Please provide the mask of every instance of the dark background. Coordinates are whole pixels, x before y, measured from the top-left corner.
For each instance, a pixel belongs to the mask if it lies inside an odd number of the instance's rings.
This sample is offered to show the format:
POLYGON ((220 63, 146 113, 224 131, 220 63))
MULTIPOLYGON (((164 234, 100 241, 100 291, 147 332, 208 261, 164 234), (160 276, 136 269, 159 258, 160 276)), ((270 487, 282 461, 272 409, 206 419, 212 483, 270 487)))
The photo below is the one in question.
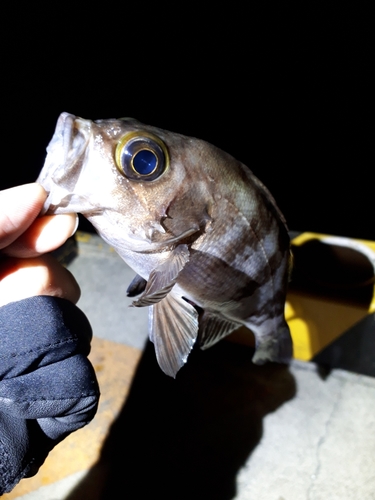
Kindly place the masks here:
POLYGON ((140 5, 139 9, 124 2, 102 4, 66 3, 3 7, 2 53, 2 145, 1 188, 35 180, 44 161, 45 151, 60 112, 65 111, 90 119, 131 116, 152 125, 201 138, 213 143, 247 164, 272 192, 286 217, 290 228, 297 231, 315 231, 375 240, 375 229, 373 221, 374 164, 370 140, 370 11, 365 4, 302 2, 248 3, 238 10, 234 4, 221 8, 180 3, 168 8, 160 4, 140 5))

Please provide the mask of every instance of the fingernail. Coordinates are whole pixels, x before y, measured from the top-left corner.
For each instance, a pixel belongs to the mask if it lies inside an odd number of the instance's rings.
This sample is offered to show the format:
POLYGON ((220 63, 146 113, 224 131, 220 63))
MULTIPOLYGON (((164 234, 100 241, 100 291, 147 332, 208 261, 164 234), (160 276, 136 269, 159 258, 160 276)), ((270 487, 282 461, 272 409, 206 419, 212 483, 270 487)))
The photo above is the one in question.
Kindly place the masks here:
POLYGON ((79 224, 79 218, 78 214, 75 214, 76 216, 75 226, 70 236, 70 237, 74 235, 78 228, 79 224))

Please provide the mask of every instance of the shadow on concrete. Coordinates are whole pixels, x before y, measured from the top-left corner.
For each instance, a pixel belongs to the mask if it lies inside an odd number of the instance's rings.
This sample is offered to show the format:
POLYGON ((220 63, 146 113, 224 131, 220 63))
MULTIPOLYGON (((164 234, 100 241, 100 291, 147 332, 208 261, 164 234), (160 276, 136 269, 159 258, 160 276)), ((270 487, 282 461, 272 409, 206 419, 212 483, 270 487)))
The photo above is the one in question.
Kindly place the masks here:
POLYGON ((323 379, 326 378, 333 369, 340 369, 368 376, 375 377, 375 313, 368 315, 354 325, 320 352, 315 355, 312 361, 318 365, 320 373, 323 379))
POLYGON ((236 495, 236 475, 261 439, 263 417, 276 409, 295 395, 295 381, 287 366, 270 363, 264 366, 255 366, 251 361, 252 349, 224 341, 206 351, 197 350, 192 353, 186 366, 180 371, 175 381, 164 375, 156 363, 153 345, 149 342, 139 365, 127 400, 119 416, 112 426, 103 447, 100 459, 83 480, 69 496, 67 500, 98 500, 124 498, 135 500, 140 499, 161 498, 165 500, 230 500, 236 495))

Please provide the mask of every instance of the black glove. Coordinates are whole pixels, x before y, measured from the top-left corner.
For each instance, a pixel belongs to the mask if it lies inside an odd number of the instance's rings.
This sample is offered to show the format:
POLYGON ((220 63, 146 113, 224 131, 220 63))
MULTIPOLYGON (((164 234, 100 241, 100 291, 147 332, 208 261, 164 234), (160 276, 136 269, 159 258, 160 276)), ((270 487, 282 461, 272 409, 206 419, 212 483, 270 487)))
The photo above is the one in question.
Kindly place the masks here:
POLYGON ((91 328, 85 315, 70 301, 49 296, 37 296, 8 304, 0 308, 0 494, 8 492, 24 477, 30 477, 36 473, 53 447, 73 431, 87 424, 96 414, 99 396, 99 389, 93 368, 87 358, 89 353, 92 334, 91 328))

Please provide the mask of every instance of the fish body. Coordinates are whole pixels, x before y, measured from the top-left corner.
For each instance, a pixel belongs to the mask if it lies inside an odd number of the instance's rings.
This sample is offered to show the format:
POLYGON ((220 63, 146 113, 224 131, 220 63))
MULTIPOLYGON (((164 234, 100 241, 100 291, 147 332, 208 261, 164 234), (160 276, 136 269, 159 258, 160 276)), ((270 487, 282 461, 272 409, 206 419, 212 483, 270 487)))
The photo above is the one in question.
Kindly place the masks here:
POLYGON ((223 151, 204 141, 145 125, 133 119, 85 120, 63 112, 59 118, 54 135, 47 149, 48 155, 37 181, 49 192, 44 211, 51 213, 80 212, 90 221, 104 240, 110 244, 137 274, 128 290, 130 296, 139 296, 132 304, 138 307, 149 307, 149 335, 154 344, 159 365, 166 374, 174 377, 184 363, 197 340, 202 348, 209 347, 241 325, 245 325, 254 333, 256 345, 253 361, 260 364, 266 361, 288 362, 292 354, 292 344, 284 313, 290 251, 288 231, 283 217, 270 193, 248 168, 223 151))

